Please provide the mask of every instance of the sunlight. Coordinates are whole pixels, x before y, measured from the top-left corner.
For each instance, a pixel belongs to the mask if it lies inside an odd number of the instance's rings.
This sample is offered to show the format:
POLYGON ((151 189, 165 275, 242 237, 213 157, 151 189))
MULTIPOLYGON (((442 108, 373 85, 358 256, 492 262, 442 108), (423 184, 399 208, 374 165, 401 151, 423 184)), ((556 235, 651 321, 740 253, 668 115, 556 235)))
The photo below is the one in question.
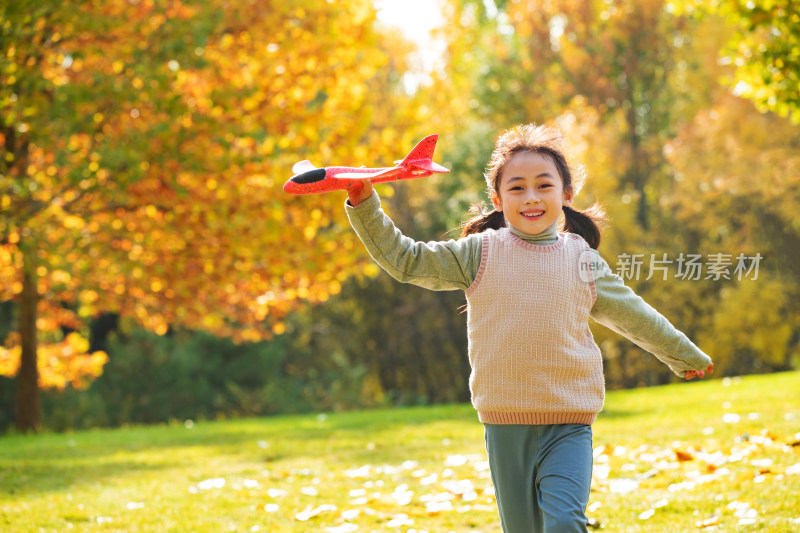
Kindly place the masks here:
POLYGON ((382 23, 400 28, 407 38, 416 44, 419 50, 419 54, 416 58, 416 65, 412 59, 413 73, 407 73, 404 77, 404 84, 409 92, 414 92, 419 84, 430 78, 430 74, 438 67, 445 48, 445 43, 443 39, 434 37, 435 30, 439 28, 445 23, 438 2, 429 0, 375 0, 375 6, 378 11, 378 20, 382 23))
POLYGON ((422 48, 431 43, 431 31, 441 26, 443 22, 443 18, 437 2, 428 0, 375 0, 375 5, 378 11, 378 19, 383 23, 399 27, 407 36, 422 48))

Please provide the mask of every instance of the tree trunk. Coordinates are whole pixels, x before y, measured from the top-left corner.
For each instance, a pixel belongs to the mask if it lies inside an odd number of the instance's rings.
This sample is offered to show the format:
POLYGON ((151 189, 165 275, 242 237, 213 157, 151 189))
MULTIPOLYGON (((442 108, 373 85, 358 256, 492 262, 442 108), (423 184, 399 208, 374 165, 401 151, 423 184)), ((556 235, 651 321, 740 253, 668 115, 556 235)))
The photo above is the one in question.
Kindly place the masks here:
POLYGON ((24 254, 23 275, 23 287, 19 302, 20 322, 19 329, 21 337, 21 360, 17 378, 16 428, 21 432, 38 431, 41 421, 41 404, 38 383, 37 348, 37 310, 39 299, 35 262, 29 254, 24 254))
POLYGON ((629 131, 629 141, 631 153, 630 167, 628 168, 627 175, 629 182, 633 184, 635 190, 639 193, 639 197, 637 209, 637 220, 642 230, 647 231, 649 228, 648 205, 645 190, 647 178, 644 174, 646 165, 641 164, 643 158, 640 135, 637 133, 638 123, 638 119, 636 113, 636 102, 632 95, 630 101, 630 107, 627 113, 627 119, 629 131))

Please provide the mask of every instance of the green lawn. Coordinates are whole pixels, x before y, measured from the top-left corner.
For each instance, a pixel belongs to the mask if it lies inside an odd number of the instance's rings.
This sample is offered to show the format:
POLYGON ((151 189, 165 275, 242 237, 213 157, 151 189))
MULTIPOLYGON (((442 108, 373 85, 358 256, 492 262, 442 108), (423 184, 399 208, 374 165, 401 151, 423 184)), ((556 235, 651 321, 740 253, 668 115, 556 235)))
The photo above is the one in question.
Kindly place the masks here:
MULTIPOLYGON (((32 436, 0 436, 0 531, 179 531, 344 532, 357 531, 499 532, 483 442, 482 429, 470 405, 460 405, 244 420, 179 424, 32 436)), ((741 531, 780 532, 800 531, 800 373, 784 373, 609 393, 603 413, 594 427, 595 477, 588 515, 609 532, 741 531)))

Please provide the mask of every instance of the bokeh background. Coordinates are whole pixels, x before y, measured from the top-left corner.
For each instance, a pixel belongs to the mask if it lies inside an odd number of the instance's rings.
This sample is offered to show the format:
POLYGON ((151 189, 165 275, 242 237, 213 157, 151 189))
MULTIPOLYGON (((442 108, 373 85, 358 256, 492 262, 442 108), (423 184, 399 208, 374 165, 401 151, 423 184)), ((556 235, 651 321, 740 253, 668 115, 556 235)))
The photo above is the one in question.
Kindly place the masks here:
MULTIPOLYGON (((293 198, 281 191, 294 163, 382 166, 402 157, 426 134, 440 134, 435 159, 452 173, 378 187, 384 207, 404 233, 419 240, 455 238, 470 204, 486 200, 483 172, 497 135, 517 123, 537 122, 560 127, 574 164, 584 166, 588 179, 576 199, 579 209, 600 201, 611 217, 599 251, 636 291, 715 359, 715 378, 796 369, 800 361, 800 8, 793 0, 441 0, 415 3, 315 0, 82 0, 66 1, 14 0, 0 5, 0 430, 65 429, 168 421, 468 401, 464 294, 431 292, 397 284, 373 264, 346 222, 342 193, 293 198)), ((593 325, 610 389, 657 385, 677 379, 652 356, 603 327, 593 325)))

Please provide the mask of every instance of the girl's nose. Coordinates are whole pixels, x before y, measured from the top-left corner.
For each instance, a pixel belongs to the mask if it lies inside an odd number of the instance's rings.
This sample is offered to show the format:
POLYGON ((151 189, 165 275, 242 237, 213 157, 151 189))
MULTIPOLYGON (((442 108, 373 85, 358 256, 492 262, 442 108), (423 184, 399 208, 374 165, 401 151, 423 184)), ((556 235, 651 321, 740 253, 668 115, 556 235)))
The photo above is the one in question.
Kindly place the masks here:
POLYGON ((538 196, 535 192, 531 191, 527 196, 525 200, 526 205, 527 204, 534 204, 539 202, 540 201, 538 196))

